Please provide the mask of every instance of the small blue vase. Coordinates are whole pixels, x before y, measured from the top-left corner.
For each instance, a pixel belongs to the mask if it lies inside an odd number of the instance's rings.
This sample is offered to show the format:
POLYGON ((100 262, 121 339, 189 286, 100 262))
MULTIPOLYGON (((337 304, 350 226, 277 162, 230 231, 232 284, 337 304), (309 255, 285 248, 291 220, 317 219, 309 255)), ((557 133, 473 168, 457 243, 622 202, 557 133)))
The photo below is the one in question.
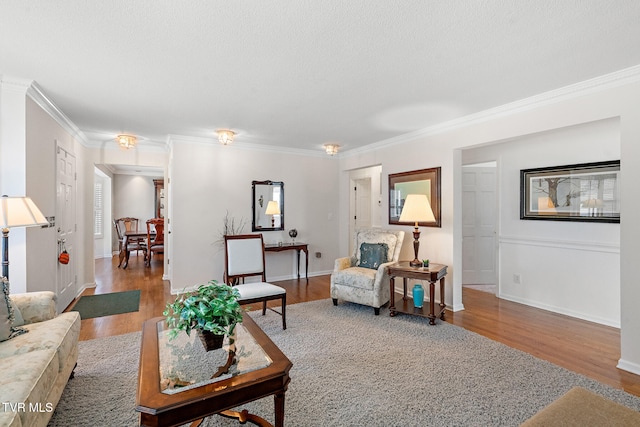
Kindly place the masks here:
POLYGON ((424 299, 424 291, 423 287, 419 284, 415 284, 412 290, 414 307, 418 308, 422 308, 423 307, 424 299))

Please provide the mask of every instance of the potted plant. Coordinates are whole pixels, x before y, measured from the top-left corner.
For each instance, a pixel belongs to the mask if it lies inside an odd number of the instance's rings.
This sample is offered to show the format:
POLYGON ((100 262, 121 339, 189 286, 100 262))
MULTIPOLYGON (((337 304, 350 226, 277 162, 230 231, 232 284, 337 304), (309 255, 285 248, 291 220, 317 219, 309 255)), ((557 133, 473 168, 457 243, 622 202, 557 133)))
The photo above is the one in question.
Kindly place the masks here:
POLYGON ((170 339, 175 338, 181 330, 185 332, 190 336, 192 329, 197 331, 207 351, 222 347, 222 342, 226 334, 232 340, 236 324, 242 321, 242 310, 238 300, 240 296, 238 290, 225 284, 220 284, 215 280, 211 280, 205 285, 199 285, 196 291, 180 294, 173 303, 168 303, 163 313, 170 329, 169 335, 170 339))

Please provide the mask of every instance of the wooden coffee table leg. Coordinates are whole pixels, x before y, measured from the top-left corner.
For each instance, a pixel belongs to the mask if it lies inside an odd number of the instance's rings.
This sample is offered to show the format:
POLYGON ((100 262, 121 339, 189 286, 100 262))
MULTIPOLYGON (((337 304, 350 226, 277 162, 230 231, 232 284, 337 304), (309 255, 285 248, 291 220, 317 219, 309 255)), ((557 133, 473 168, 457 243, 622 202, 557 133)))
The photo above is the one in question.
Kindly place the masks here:
POLYGON ((284 427, 284 420, 285 398, 285 393, 278 393, 274 395, 275 413, 275 427, 284 427))

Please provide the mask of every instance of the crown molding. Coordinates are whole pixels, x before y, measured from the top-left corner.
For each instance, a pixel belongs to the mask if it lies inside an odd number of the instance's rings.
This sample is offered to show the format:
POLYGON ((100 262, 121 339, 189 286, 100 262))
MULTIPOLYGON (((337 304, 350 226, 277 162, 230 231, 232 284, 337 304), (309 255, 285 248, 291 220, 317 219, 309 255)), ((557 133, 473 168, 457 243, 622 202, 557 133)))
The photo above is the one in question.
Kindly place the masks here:
POLYGON ((86 147, 90 147, 90 142, 86 136, 45 94, 35 82, 32 82, 26 92, 29 97, 46 112, 64 129, 82 145, 86 147))
POLYGON ((372 150, 401 144, 425 137, 443 133, 508 116, 513 114, 531 110, 554 104, 559 102, 576 98, 625 85, 640 82, 640 64, 625 69, 546 92, 459 118, 448 121, 415 131, 353 149, 344 151, 342 157, 349 157, 367 152, 372 150))
POLYGON ((303 149, 279 146, 271 146, 260 144, 243 142, 236 140, 231 144, 224 146, 218 142, 218 140, 214 138, 209 138, 188 136, 171 134, 168 137, 169 146, 175 143, 192 143, 211 146, 212 145, 218 146, 222 149, 233 149, 235 148, 244 150, 270 152, 280 154, 299 155, 309 157, 328 157, 324 151, 325 150, 315 150, 303 149))

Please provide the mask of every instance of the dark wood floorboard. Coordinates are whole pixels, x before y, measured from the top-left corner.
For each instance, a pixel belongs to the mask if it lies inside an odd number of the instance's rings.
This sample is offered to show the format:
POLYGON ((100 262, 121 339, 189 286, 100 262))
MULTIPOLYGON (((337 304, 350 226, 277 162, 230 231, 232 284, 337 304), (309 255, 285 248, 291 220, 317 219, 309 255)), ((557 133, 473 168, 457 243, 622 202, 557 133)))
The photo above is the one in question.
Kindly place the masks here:
MULTIPOLYGON (((446 321, 586 376, 640 397, 640 376, 617 369, 616 365, 620 356, 620 334, 618 329, 573 318, 500 299, 490 293, 463 287, 463 302, 466 309, 455 313, 446 311, 446 321)), ((140 310, 136 312, 83 320, 80 339, 84 340, 139 331, 143 321, 156 316, 161 316, 166 302, 175 299, 170 293, 169 281, 162 281, 162 258, 157 256, 150 268, 145 268, 142 257, 132 256, 128 269, 117 269, 117 258, 96 260, 96 288, 87 290, 83 295, 88 295, 137 289, 141 290, 140 310)), ((287 305, 329 298, 329 275, 306 279, 281 281, 276 283, 287 290, 287 305)))

